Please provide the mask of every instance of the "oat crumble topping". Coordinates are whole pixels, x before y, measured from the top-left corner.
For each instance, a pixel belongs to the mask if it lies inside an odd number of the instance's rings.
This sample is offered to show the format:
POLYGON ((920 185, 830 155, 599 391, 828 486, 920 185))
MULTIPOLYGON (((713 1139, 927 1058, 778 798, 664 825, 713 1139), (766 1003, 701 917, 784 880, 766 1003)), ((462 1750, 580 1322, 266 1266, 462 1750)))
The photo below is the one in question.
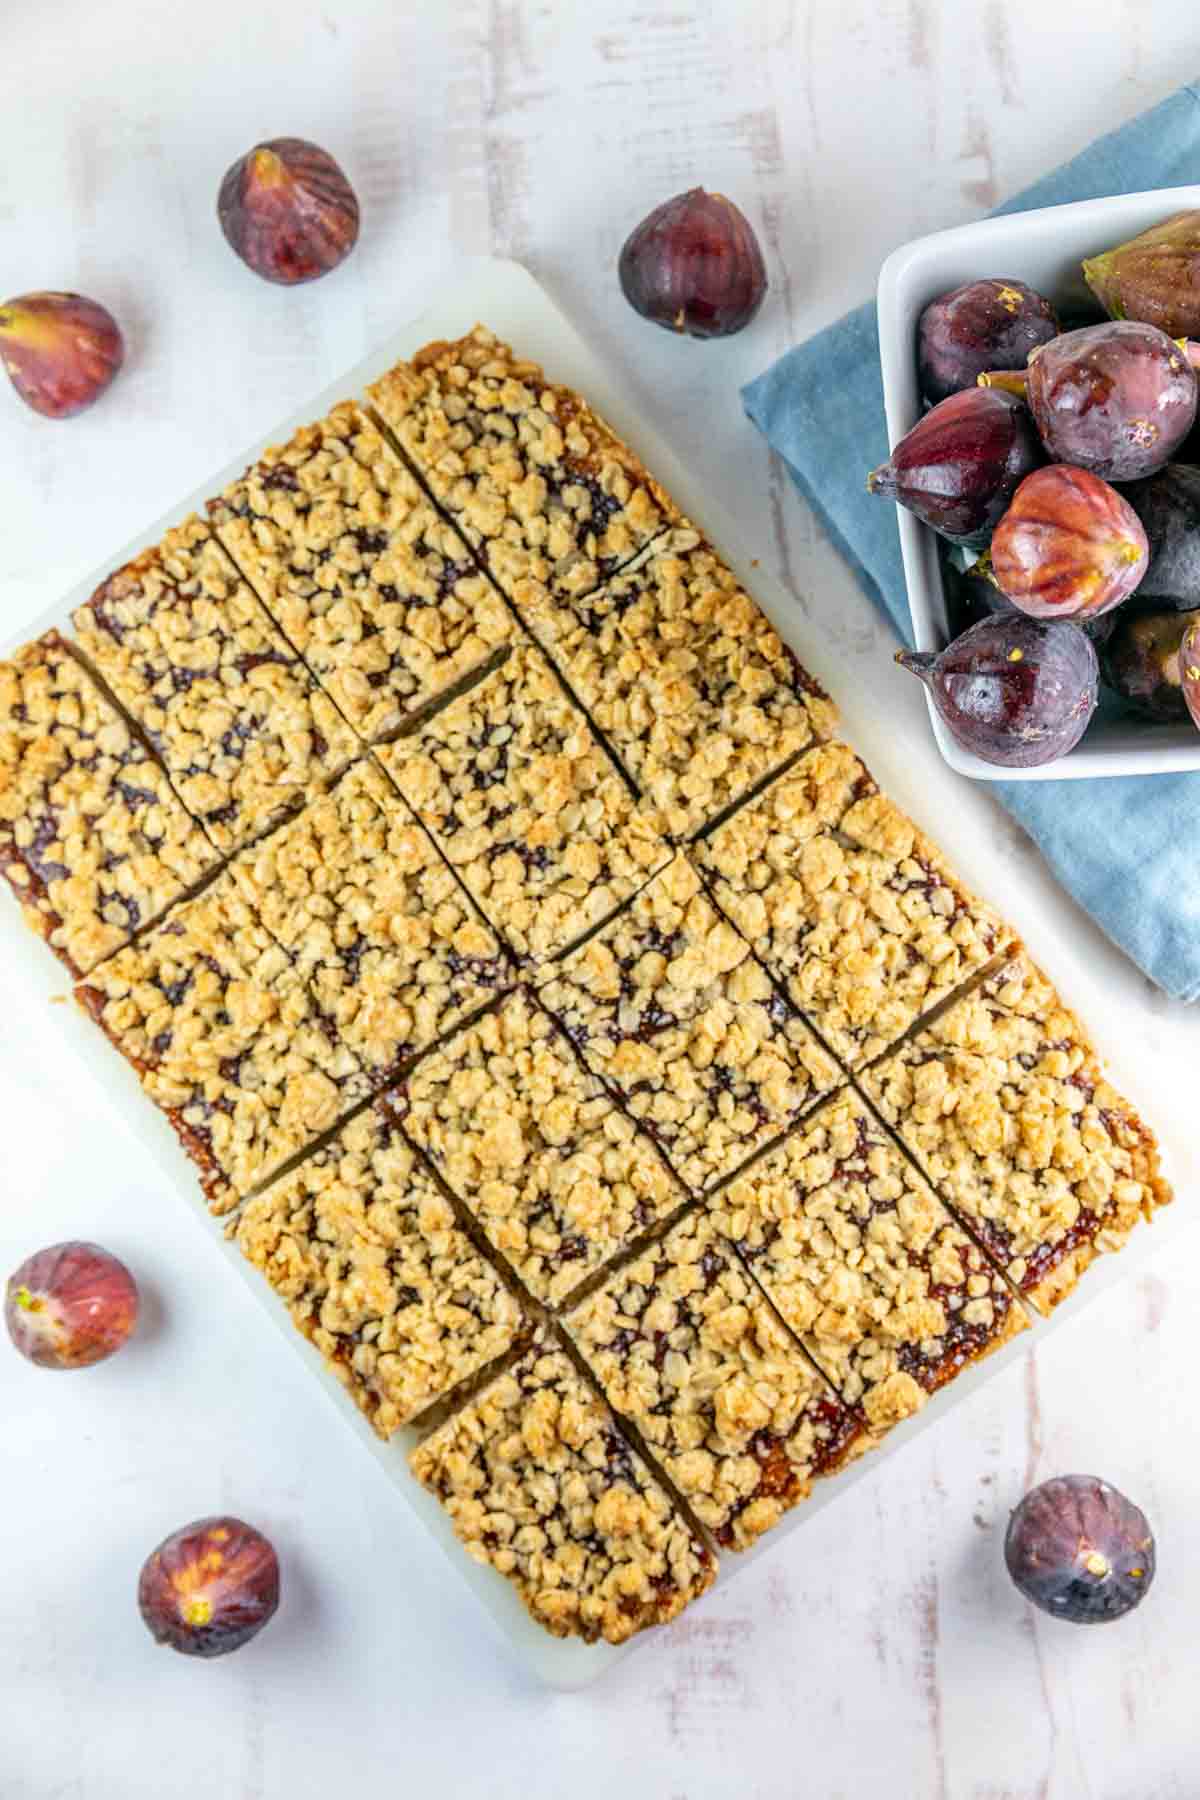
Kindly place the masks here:
POLYGON ((836 1065, 772 984, 737 930, 716 911, 686 857, 679 854, 610 925, 568 957, 546 969, 539 995, 589 1067, 603 1079, 632 1116, 652 1134, 681 1178, 693 1189, 703 1189, 728 1176, 756 1150, 787 1129, 807 1106, 841 1079, 836 1065))
POLYGON ((71 654, 59 633, 51 631, 0 664, 0 868, 32 929, 42 936, 75 977, 85 974, 151 923, 207 873, 217 860, 207 840, 189 816, 162 769, 71 654))
POLYGON ((861 1079, 864 1087, 950 1204, 959 1211, 1029 1300, 1045 1312, 1065 1296, 1098 1253, 1119 1249, 1138 1221, 1172 1198, 1161 1175, 1156 1140, 1131 1107, 1104 1079, 1087 1033, 1037 967, 1022 953, 861 1079))
POLYGON ((452 1208, 418 1160, 384 1104, 377 1104, 347 1124, 327 1145, 242 1208, 236 1223, 236 1242, 287 1304, 296 1327, 319 1349, 378 1434, 385 1438, 516 1343, 522 1327, 521 1307, 456 1224, 452 1208))
POLYGON ((369 417, 354 402, 345 402, 319 423, 301 428, 286 445, 271 449, 209 506, 219 536, 287 636, 357 730, 372 742, 396 729, 409 713, 435 699, 507 641, 513 629, 508 610, 454 527, 444 520, 369 417))
POLYGON ((767 1295, 848 1403, 859 1405, 876 1434, 918 1410, 930 1394, 1027 1326, 1006 1282, 951 1216, 853 1090, 846 1089, 821 1108, 811 1121, 722 1190, 713 1203, 713 1219, 736 1246, 767 1295))
POLYGON ((754 945, 758 955, 846 1065, 853 1068, 880 1055, 924 1014, 958 988, 1012 940, 1000 917, 963 887, 935 847, 877 788, 863 765, 840 745, 815 752, 761 797, 696 846, 696 861, 711 881, 717 901, 754 945))
POLYGON ((670 851, 648 821, 638 816, 633 796, 540 651, 523 644, 497 669, 413 733, 380 750, 380 760, 496 930, 524 959, 539 960, 562 950, 608 916, 666 862, 670 851))
POLYGON ((845 1406, 785 1330, 710 1218, 700 1211, 685 1219, 568 1316, 565 1323, 615 1412, 631 1421, 694 1512, 724 1548, 744 1549, 810 1493, 814 1480, 837 1469, 870 1445, 861 1418, 845 1406))
POLYGON ((234 866, 234 878, 267 927, 293 958, 324 1015, 374 1078, 385 1078, 512 982, 511 964, 419 824, 414 821, 381 769, 365 759, 297 818, 244 854, 234 866))
POLYGON ((511 1580, 534 1619, 556 1636, 621 1643, 642 1629, 671 1620, 713 1583, 716 1561, 621 1433, 608 1410, 562 1351, 545 1344, 536 1347, 419 1446, 409 1459, 415 1477, 442 1502, 470 1556, 511 1580))
POLYGON ((406 1128, 536 1298, 555 1305, 604 1263, 686 1200, 655 1148, 613 1102, 597 1078, 586 1071, 530 992, 522 988, 439 1050, 422 1059, 406 1083, 406 1128))

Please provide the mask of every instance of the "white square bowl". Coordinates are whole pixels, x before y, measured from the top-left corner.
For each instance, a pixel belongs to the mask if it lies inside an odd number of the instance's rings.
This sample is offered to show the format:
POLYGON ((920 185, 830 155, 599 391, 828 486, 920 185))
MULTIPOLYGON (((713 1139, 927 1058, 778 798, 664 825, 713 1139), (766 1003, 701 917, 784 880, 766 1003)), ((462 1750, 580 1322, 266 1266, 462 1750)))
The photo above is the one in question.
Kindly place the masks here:
MULTIPOLYGON (((922 415, 916 360, 917 325, 923 307, 940 295, 973 279, 1010 276, 1030 284, 1066 313, 1097 307, 1079 269, 1083 259, 1114 247, 1178 211, 1200 207, 1200 184, 1069 204, 986 219, 914 240, 893 253, 882 266, 878 286, 878 315, 882 374, 889 442, 893 447, 922 415)), ((1056 780, 1200 770, 1200 733, 1189 723, 1165 724, 1106 714, 1103 702, 1082 740, 1068 756, 1040 768, 1012 769, 989 764, 958 746, 929 702, 932 729, 944 760, 962 774, 981 780, 1056 780)), ((905 509, 896 508, 916 648, 937 651, 950 640, 937 535, 905 509)))

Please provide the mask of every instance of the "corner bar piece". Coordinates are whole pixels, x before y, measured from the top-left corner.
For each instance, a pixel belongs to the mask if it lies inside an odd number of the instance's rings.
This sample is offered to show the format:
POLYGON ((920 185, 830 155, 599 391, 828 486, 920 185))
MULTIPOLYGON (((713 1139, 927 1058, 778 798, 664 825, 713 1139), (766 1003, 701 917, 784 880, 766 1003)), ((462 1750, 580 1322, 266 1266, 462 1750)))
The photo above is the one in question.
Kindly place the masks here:
POLYGON ((503 587, 527 575, 567 592, 584 593, 621 567, 664 528, 680 522, 676 507, 631 451, 573 390, 548 381, 538 364, 522 359, 481 325, 456 342, 433 342, 370 387, 369 396, 441 506, 488 561, 503 587))
POLYGON ((286 1304, 296 1327, 317 1347, 379 1436, 386 1438, 516 1343, 523 1323, 520 1305, 456 1224, 452 1207, 420 1164, 385 1105, 379 1103, 348 1123, 322 1148, 243 1207, 236 1222, 236 1242, 286 1304))
POLYGON ((172 788, 166 773, 69 650, 63 638, 53 630, 0 663, 0 870, 21 906, 26 921, 47 943, 75 978, 84 975, 157 918, 214 867, 218 857, 172 788))
POLYGON ((551 1020, 527 989, 519 989, 478 1021, 419 1062, 404 1087, 406 1129, 534 1295, 553 1306, 565 1299, 594 1271, 687 1200, 656 1149, 613 1102, 600 1082, 583 1068, 551 1020))
POLYGON ((1137 1223, 1173 1197, 1161 1173, 1157 1144, 1149 1128, 1103 1077, 1089 1036, 1044 976, 1023 953, 860 1078, 862 1085, 947 1202, 957 1211, 1029 1301, 1045 1313, 1067 1295, 1096 1256, 1122 1247, 1137 1223))
POLYGON ((359 742, 331 700, 318 688, 205 524, 194 516, 112 575, 73 616, 80 647, 156 749, 186 806, 221 852, 239 849, 326 785, 355 755, 359 742))
POLYGON ((618 1416, 629 1419, 698 1518, 724 1548, 745 1549, 811 1493, 814 1480, 833 1472, 871 1445, 860 1414, 846 1407, 779 1321, 710 1218, 701 1210, 678 1224, 566 1318, 567 1328, 618 1416))
POLYGON ((859 1405, 877 1434, 920 1409, 929 1395, 1028 1326, 1011 1290, 854 1092, 846 1088, 777 1149, 752 1165, 717 1195, 711 1212, 783 1317, 847 1402, 859 1405))
POLYGON ((866 769, 844 745, 821 746, 694 848, 695 857, 721 907, 751 942, 765 965, 846 1066, 854 1069, 880 1055, 1012 941, 1000 917, 963 887, 934 845, 878 789, 866 769))
POLYGON ((840 1082, 838 1067, 771 982, 736 929, 716 911, 685 855, 680 854, 605 929, 547 971, 539 994, 581 1056, 643 1128, 654 1137, 681 1178, 695 1190, 712 1187, 791 1126, 809 1105, 840 1082))
POLYGON ((410 1465, 418 1481, 441 1502, 469 1556, 511 1581, 534 1620, 554 1635, 619 1644, 646 1627, 669 1622, 713 1583, 716 1560, 619 1429, 607 1408, 561 1349, 540 1343, 431 1435, 411 1454, 410 1465))
POLYGON ((412 733, 379 750, 380 761, 493 926, 522 958, 535 961, 562 951, 608 917, 669 859, 669 848, 638 811, 631 792, 539 649, 524 643, 482 681, 412 733))
POLYGON ((315 425, 302 427, 284 446, 272 448, 208 506, 219 536, 276 621, 359 733, 372 742, 393 731, 415 710, 435 700, 506 642, 514 629, 508 610, 454 527, 442 518, 414 477, 363 410, 348 400, 315 425))

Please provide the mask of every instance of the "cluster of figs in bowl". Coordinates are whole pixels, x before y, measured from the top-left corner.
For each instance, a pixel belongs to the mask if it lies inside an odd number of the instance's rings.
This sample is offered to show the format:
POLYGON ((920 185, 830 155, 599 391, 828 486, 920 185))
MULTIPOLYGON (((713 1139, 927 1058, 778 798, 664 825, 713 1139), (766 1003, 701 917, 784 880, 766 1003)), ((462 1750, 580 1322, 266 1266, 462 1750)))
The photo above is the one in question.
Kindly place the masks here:
POLYGON ((937 713, 959 746, 990 764, 1023 770, 1054 762, 1078 744, 1107 688, 1112 706, 1147 723, 1200 723, 1200 210, 1180 214, 1083 264, 1083 276, 1108 317, 1081 322, 1062 320, 1049 299, 1017 277, 978 278, 937 297, 920 314, 915 347, 924 414, 867 479, 869 491, 904 506, 940 537, 951 640, 939 651, 901 652, 897 660, 925 683, 937 713))

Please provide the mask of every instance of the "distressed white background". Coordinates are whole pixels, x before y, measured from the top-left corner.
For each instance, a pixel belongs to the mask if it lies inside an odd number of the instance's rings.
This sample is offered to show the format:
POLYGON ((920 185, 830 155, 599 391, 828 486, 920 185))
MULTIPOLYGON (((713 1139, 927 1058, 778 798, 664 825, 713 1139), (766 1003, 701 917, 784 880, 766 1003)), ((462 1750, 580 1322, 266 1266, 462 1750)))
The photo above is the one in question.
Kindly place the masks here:
MULTIPOLYGON (((525 1684, 395 1499, 93 1090, 59 1076, 54 1019, 10 1001, 0 1027, 1 1265, 56 1237, 93 1235, 129 1257, 150 1294, 150 1328, 125 1356, 60 1384, 0 1352, 0 1787, 3 1800, 326 1800, 350 1795, 724 1797, 1191 1800, 1200 1792, 1195 1655, 1198 1243, 1191 1233, 752 1569, 581 1696, 548 1695, 525 1684), (1008 1508, 1034 1479, 1075 1467, 1098 1469, 1142 1500, 1159 1530, 1162 1572, 1151 1601, 1123 1626, 1075 1634, 1032 1617, 1005 1583, 998 1547, 1008 1508), (207 1667, 155 1650, 132 1612, 135 1569, 165 1530, 217 1507, 242 1510, 271 1531, 287 1561, 287 1604, 255 1649, 207 1667)), ((611 357, 795 589, 798 642, 819 642, 900 743, 901 796, 954 847, 991 842, 1011 871, 1003 898, 1036 942, 1068 934, 1074 956, 1103 973, 1110 1014, 1094 1023, 1140 1073, 1139 1094, 1165 1118, 1189 1119, 1200 1015, 1167 1005, 1070 907, 984 794, 939 773, 914 687, 890 665, 890 641, 740 413, 738 383, 869 291, 884 253, 911 235, 972 216, 1198 72, 1195 0, 766 0, 760 4, 407 0, 210 0, 203 6, 45 0, 0 7, 0 289, 74 286, 109 302, 130 334, 129 371, 94 414, 61 426, 39 421, 0 394, 0 630, 4 635, 400 323, 458 252, 492 251, 524 259, 611 357), (754 327, 723 346, 675 341, 627 313, 612 274, 622 236, 651 204, 696 181, 734 195, 761 231, 773 290, 754 327), (254 139, 289 132, 317 138, 341 158, 363 199, 364 231, 354 259, 330 281, 290 293, 258 283, 229 255, 212 216, 219 175, 254 139)))

